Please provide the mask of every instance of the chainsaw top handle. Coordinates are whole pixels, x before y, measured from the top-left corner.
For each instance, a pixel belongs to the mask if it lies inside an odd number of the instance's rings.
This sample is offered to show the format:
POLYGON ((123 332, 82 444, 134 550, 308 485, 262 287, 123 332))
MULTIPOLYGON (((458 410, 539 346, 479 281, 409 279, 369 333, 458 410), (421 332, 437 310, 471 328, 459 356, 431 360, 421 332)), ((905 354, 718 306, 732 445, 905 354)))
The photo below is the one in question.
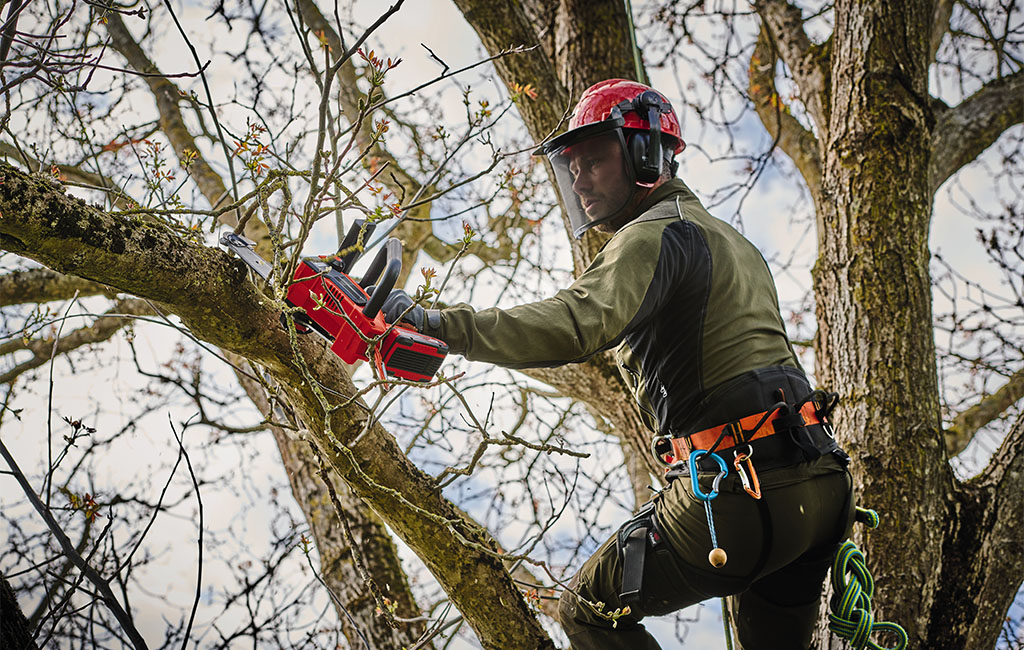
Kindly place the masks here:
POLYGON ((365 290, 373 284, 375 285, 363 310, 364 315, 372 320, 379 312, 385 300, 392 290, 400 274, 402 263, 402 245, 400 240, 396 238, 389 238, 378 252, 360 281, 358 285, 365 290))

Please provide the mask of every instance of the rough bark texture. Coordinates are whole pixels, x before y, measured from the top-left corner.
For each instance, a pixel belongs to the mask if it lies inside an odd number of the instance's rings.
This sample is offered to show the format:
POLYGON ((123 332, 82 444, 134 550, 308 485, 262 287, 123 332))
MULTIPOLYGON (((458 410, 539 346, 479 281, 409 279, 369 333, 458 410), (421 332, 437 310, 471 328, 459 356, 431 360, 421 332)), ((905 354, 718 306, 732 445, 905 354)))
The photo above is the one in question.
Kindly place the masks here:
POLYGON ((855 461, 855 484, 863 504, 879 509, 885 523, 864 541, 874 571, 879 578, 876 606, 881 619, 898 621, 906 627, 913 647, 924 647, 938 576, 934 569, 943 545, 942 509, 935 506, 950 499, 950 470, 944 462, 932 326, 927 240, 931 203, 927 171, 930 116, 925 112, 927 35, 931 17, 926 2, 886 5, 837 5, 832 64, 832 112, 826 135, 819 219, 819 256, 814 276, 818 326, 818 377, 824 386, 843 386, 844 401, 837 415, 842 441, 855 461))
MULTIPOLYGON (((1024 105, 1007 90, 1020 83, 1016 75, 991 83, 955 109, 928 99, 927 68, 937 46, 935 21, 949 17, 947 2, 835 3, 835 33, 825 46, 814 48, 803 33, 799 11, 785 2, 759 2, 763 22, 799 86, 802 99, 826 93, 820 109, 810 108, 819 130, 820 174, 806 172, 800 158, 809 150, 801 138, 781 136, 778 143, 796 160, 816 198, 819 255, 814 271, 818 331, 816 339, 817 375, 822 386, 841 387, 843 401, 836 415, 838 436, 855 461, 852 469, 861 504, 878 509, 883 525, 866 536, 857 535, 876 580, 876 617, 901 623, 910 635, 910 647, 982 648, 994 646, 1005 613, 1024 575, 1019 535, 1022 513, 1022 425, 1019 419, 989 467, 974 481, 958 483, 949 468, 942 435, 932 325, 928 240, 933 195, 940 183, 990 145, 1008 125, 1022 121, 1024 105), (821 71, 808 66, 815 48, 828 56, 817 58, 821 71)), ((800 133, 761 106, 758 112, 769 131, 800 133)), ((845 647, 835 637, 819 634, 818 647, 845 647)), ((767 84, 751 67, 751 84, 767 84)))
POLYGON ((32 631, 26 618, 20 608, 14 591, 4 576, 0 573, 0 648, 7 650, 37 650, 38 647, 32 636, 32 631))
MULTIPOLYGON (((331 592, 341 603, 338 613, 343 632, 353 648, 361 647, 363 634, 374 648, 397 649, 413 646, 425 630, 422 620, 391 627, 377 611, 378 606, 366 581, 356 565, 354 553, 384 596, 395 605, 394 616, 407 619, 419 618, 420 610, 413 598, 393 541, 382 521, 344 485, 331 481, 352 532, 353 540, 349 540, 322 479, 318 474, 318 464, 307 442, 277 426, 270 425, 270 429, 279 448, 293 494, 304 514, 319 552, 321 576, 331 592)), ((269 421, 275 421, 282 416, 273 409, 264 387, 249 375, 256 371, 242 358, 228 352, 230 361, 245 372, 236 373, 239 382, 251 400, 269 421)))
POLYGON ((296 344, 299 357, 278 325, 278 309, 255 291, 242 264, 222 252, 186 242, 165 227, 99 211, 63 194, 51 180, 29 176, 0 162, 0 248, 37 261, 58 271, 90 279, 166 305, 197 337, 258 362, 277 381, 336 471, 362 500, 371 506, 426 564, 487 649, 552 648, 552 644, 498 558, 491 554, 494 547, 486 532, 463 521, 429 478, 407 460, 392 437, 377 424, 365 428, 365 416, 359 408, 336 409, 325 419, 323 405, 302 370, 304 366, 319 383, 343 395, 355 394, 342 362, 326 348, 302 337, 296 344))

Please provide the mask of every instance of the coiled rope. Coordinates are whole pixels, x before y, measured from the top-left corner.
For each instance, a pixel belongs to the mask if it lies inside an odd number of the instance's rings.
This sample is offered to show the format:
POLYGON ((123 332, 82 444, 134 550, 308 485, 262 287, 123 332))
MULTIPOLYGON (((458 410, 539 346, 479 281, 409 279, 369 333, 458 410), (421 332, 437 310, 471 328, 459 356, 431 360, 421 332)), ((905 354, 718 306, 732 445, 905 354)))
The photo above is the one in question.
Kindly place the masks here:
MULTIPOLYGON (((874 580, 866 567, 864 553, 852 541, 846 540, 835 556, 831 572, 831 577, 834 595, 830 604, 829 627, 832 632, 849 641, 854 650, 865 648, 872 650, 903 650, 909 641, 904 629, 896 623, 883 621, 875 623, 871 603, 874 591, 874 580), (869 637, 876 632, 889 632, 897 637, 897 644, 889 648, 876 644, 869 637)), ((873 528, 878 527, 879 517, 875 511, 857 507, 856 520, 873 528)))

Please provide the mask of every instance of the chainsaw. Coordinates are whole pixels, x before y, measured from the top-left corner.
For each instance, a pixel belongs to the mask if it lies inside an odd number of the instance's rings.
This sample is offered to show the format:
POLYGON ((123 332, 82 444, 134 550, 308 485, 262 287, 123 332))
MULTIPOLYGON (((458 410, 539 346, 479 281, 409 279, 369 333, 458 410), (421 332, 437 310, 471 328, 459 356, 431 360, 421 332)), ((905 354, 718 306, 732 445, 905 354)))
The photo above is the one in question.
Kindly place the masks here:
MULTIPOLYGON (((400 274, 402 246, 397 238, 388 239, 358 282, 348 274, 361 253, 357 244, 361 229, 367 238, 374 226, 357 219, 338 250, 345 254, 322 258, 305 258, 300 261, 287 288, 285 302, 304 311, 294 315, 296 331, 303 334, 315 332, 331 343, 331 350, 349 365, 360 360, 373 361, 382 380, 387 375, 415 382, 430 382, 448 353, 447 344, 403 324, 386 324, 381 308, 400 274), (378 339, 370 358, 369 343, 363 338, 378 339)), ((274 269, 255 252, 255 242, 235 233, 226 233, 219 242, 232 251, 260 277, 267 281, 274 269)))

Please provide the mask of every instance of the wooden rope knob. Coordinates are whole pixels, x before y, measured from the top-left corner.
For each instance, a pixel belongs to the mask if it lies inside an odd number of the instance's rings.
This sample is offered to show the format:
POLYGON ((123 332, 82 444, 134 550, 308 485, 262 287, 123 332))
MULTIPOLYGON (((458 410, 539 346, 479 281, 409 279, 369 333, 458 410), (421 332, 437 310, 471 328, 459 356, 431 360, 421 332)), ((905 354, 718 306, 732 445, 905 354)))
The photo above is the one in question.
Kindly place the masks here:
POLYGON ((720 568, 726 564, 727 560, 727 554, 722 548, 714 548, 709 554, 708 558, 711 565, 716 568, 720 568))

